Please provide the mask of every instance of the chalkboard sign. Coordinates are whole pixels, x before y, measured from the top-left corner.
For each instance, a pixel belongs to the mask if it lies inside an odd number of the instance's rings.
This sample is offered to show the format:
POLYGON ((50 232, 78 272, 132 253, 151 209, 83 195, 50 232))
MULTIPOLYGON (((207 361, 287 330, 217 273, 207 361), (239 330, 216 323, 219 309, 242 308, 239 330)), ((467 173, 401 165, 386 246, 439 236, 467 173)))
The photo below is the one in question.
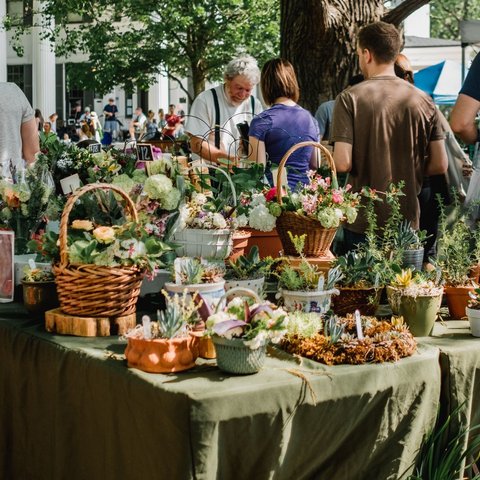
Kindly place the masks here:
POLYGON ((94 153, 99 153, 102 151, 102 147, 101 143, 92 143, 87 146, 87 148, 91 153, 96 154, 94 153))
POLYGON ((152 145, 150 144, 143 144, 141 143, 136 145, 137 159, 137 161, 145 162, 146 161, 154 161, 152 145))

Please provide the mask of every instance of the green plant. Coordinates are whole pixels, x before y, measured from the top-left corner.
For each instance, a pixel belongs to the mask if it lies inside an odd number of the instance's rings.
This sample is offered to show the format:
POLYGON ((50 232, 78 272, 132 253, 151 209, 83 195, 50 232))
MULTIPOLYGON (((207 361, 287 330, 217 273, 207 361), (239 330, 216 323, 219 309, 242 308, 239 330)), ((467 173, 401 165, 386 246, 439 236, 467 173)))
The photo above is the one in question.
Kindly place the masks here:
POLYGON ((468 307, 472 309, 480 310, 480 288, 477 284, 476 287, 473 292, 469 292, 470 299, 468 303, 468 307))
POLYGON ((405 220, 400 223, 396 237, 394 239, 394 244, 397 249, 404 250, 411 250, 418 249, 422 248, 427 237, 427 233, 425 230, 421 230, 415 231, 411 226, 411 222, 405 220))
POLYGON ((222 279, 224 274, 224 267, 222 264, 188 257, 184 257, 175 259, 172 272, 175 282, 184 285, 203 283, 211 283, 216 282, 222 279))
POLYGON ((340 271, 343 275, 340 285, 346 287, 357 287, 362 288, 379 287, 382 282, 382 263, 378 261, 376 257, 366 248, 358 248, 357 250, 348 252, 344 255, 337 258, 334 264, 340 271))
POLYGON ((24 267, 24 274, 23 281, 28 282, 43 282, 54 281, 54 275, 52 271, 47 271, 37 268, 24 267))
POLYGON ((298 266, 294 267, 287 262, 281 267, 280 272, 276 274, 279 281, 279 286, 287 290, 294 291, 325 291, 333 289, 336 283, 340 281, 343 275, 339 268, 331 268, 328 272, 326 282, 324 275, 317 266, 310 263, 306 258, 303 253, 306 238, 306 234, 300 236, 294 235, 288 232, 290 238, 298 255, 300 256, 300 262, 298 266))
MULTIPOLYGON (((460 210, 459 202, 457 196, 453 194, 454 202, 454 212, 456 212, 455 221, 449 224, 443 203, 440 197, 438 199, 440 211, 440 218, 439 233, 437 247, 437 256, 435 262, 442 271, 446 285, 457 286, 468 285, 470 282, 469 276, 471 268, 475 262, 478 248, 473 249, 470 243, 472 236, 472 230, 469 225, 467 219, 466 214, 460 210)), ((474 234, 472 238, 478 238, 478 234, 474 234)))
POLYGON ((229 261, 229 268, 227 271, 227 278, 237 279, 241 280, 258 278, 262 276, 268 263, 260 258, 258 247, 254 245, 248 254, 239 256, 235 261, 229 261))
MULTIPOLYGON (((466 406, 462 404, 451 413, 441 425, 440 422, 440 413, 438 413, 436 425, 432 431, 427 434, 422 444, 414 473, 408 476, 406 480, 454 480, 461 477, 464 469, 469 468, 473 463, 467 464, 470 459, 478 459, 478 451, 480 447, 480 436, 478 432, 480 425, 469 428, 464 427, 460 422, 460 411, 466 406), (444 437, 452 430, 453 419, 460 426, 456 434, 447 442, 444 437)), ((480 475, 476 474, 471 480, 480 480, 480 475)), ((405 473, 399 479, 405 478, 405 473)))

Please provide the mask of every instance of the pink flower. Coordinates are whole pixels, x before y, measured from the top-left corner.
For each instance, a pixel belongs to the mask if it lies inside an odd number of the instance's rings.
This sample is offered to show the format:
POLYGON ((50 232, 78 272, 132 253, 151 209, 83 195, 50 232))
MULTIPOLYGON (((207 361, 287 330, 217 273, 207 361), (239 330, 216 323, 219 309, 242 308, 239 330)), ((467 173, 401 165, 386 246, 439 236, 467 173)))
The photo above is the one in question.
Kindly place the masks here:
POLYGON ((303 198, 302 203, 302 207, 304 211, 307 215, 312 214, 315 212, 318 202, 318 200, 316 196, 311 195, 307 195, 303 198))
POLYGON ((351 190, 352 186, 351 184, 347 184, 345 188, 345 192, 349 192, 347 191, 351 190))
POLYGON ((333 190, 332 193, 332 199, 333 203, 340 204, 343 202, 343 195, 341 191, 337 190, 333 190))

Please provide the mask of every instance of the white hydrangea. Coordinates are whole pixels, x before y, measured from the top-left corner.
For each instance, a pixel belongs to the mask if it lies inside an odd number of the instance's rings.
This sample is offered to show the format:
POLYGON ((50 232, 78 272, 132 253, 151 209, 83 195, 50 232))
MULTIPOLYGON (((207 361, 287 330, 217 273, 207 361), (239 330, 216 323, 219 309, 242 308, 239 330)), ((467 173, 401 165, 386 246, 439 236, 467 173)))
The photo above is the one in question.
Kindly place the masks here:
POLYGON ((242 214, 240 215, 234 219, 234 223, 236 227, 236 228, 240 228, 245 227, 248 225, 248 217, 244 214, 242 214))
POLYGON ((264 345, 267 341, 268 339, 268 335, 266 331, 260 331, 253 339, 244 341, 244 344, 253 350, 257 349, 264 345))
POLYGON ((181 230, 185 229, 187 225, 187 221, 189 218, 190 214, 190 210, 188 206, 186 205, 182 205, 179 209, 178 227, 181 230))
POLYGON ((206 328, 211 331, 212 327, 218 323, 220 323, 229 320, 229 316, 226 312, 222 311, 220 311, 208 317, 206 324, 206 328))
POLYGON ((334 228, 340 226, 340 219, 336 213, 337 209, 331 208, 325 208, 318 213, 317 217, 320 222, 324 228, 334 228))
POLYGON ((197 192, 194 192, 193 196, 192 194, 192 201, 197 205, 201 206, 207 203, 208 199, 206 195, 202 193, 197 192))
POLYGON ((356 218, 357 218, 358 212, 356 208, 349 205, 345 209, 345 215, 348 223, 352 223, 355 222, 356 218))
POLYGON ((224 217, 219 213, 214 213, 212 218, 213 226, 219 229, 223 229, 227 228, 227 223, 224 217))
POLYGON ((181 193, 177 188, 173 187, 170 191, 166 192, 166 194, 162 195, 160 199, 161 205, 165 210, 173 210, 177 208, 179 202, 181 197, 181 193))
POLYGON ((270 231, 274 229, 276 224, 276 217, 270 214, 268 208, 264 205, 258 205, 251 210, 249 218, 249 224, 251 228, 265 232, 270 231))
POLYGON ((166 176, 162 174, 159 174, 148 177, 144 185, 144 192, 152 199, 159 199, 163 196, 167 194, 173 187, 172 181, 166 176))
POLYGON ((261 193, 253 193, 251 201, 250 206, 253 207, 260 205, 264 205, 266 204, 266 200, 264 195, 261 193))

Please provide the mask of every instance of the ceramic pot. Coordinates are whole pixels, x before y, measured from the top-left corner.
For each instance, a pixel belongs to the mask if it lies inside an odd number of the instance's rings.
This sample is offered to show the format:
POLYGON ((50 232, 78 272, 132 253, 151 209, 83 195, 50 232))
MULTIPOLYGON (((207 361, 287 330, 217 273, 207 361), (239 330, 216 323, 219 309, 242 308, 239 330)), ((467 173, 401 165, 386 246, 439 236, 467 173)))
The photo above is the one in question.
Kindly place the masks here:
POLYGON ((470 301, 469 293, 474 290, 474 286, 461 286, 457 287, 449 286, 445 286, 444 291, 446 298, 449 311, 449 315, 451 319, 463 319, 466 315, 466 310, 469 299, 470 301))
POLYGON ((55 281, 33 282, 22 281, 23 291, 23 302, 29 313, 35 316, 42 316, 47 311, 55 308, 59 306, 59 303, 55 281))
POLYGON ((198 353, 200 358, 209 359, 216 359, 216 352, 214 344, 211 337, 203 335, 203 332, 199 331, 195 331, 190 334, 197 337, 198 343, 197 342, 198 349, 198 353))
POLYGON ((260 257, 263 258, 269 256, 274 258, 278 257, 281 251, 283 251, 282 243, 281 242, 276 229, 269 232, 263 232, 258 230, 252 229, 245 229, 252 234, 248 240, 247 250, 246 248, 247 254, 253 245, 257 245, 259 252, 260 257))
POLYGON ((227 292, 233 288, 238 288, 236 287, 253 290, 258 296, 262 296, 265 278, 263 276, 255 279, 237 280, 225 280, 225 291, 227 292))
POLYGON ((472 335, 476 337, 480 337, 480 310, 467 307, 466 309, 466 313, 468 317, 469 322, 472 335))
POLYGON ((185 229, 176 231, 172 238, 172 242, 180 245, 176 250, 177 256, 199 257, 215 259, 224 259, 228 257, 232 249, 232 231, 229 229, 222 229, 214 230, 186 228, 185 229))
POLYGON ((193 367, 198 356, 198 340, 195 336, 189 335, 185 337, 170 339, 147 339, 128 338, 128 343, 125 352, 126 359, 129 367, 136 368, 143 371, 151 373, 168 373, 177 372, 189 369, 193 367))
POLYGON ((420 295, 414 296, 402 295, 399 289, 391 287, 389 301, 392 309, 398 312, 397 314, 402 316, 409 327, 412 334, 418 337, 431 335, 438 313, 441 304, 443 292, 440 291, 439 295, 425 296, 420 295))
POLYGON ((228 339, 221 337, 215 336, 212 337, 217 355, 217 364, 220 369, 226 373, 239 374, 252 374, 258 372, 262 367, 265 361, 266 355, 266 344, 256 349, 252 349, 244 343, 243 339, 228 339))
POLYGON ((337 289, 341 292, 336 296, 332 298, 333 310, 336 315, 344 316, 349 313, 353 313, 358 309, 363 316, 370 316, 374 315, 378 307, 383 288, 357 288, 341 287, 337 289))
POLYGON ((251 232, 244 230, 238 230, 233 233, 232 240, 232 250, 228 260, 233 262, 241 256, 244 255, 248 246, 249 240, 251 236, 251 232))
POLYGON ((402 257, 402 268, 413 268, 418 271, 422 271, 424 252, 424 248, 404 250, 402 257))
POLYGON ((326 312, 330 309, 332 295, 338 293, 338 290, 334 289, 326 291, 290 291, 281 289, 281 295, 284 300, 284 306, 287 311, 293 311, 314 312, 322 314, 326 312))
POLYGON ((191 295, 197 293, 201 294, 206 301, 208 301, 211 307, 215 309, 220 299, 225 295, 225 282, 223 279, 222 281, 211 283, 194 284, 186 285, 181 285, 171 282, 166 282, 164 285, 165 290, 172 295, 176 293, 182 295, 185 290, 191 295))

